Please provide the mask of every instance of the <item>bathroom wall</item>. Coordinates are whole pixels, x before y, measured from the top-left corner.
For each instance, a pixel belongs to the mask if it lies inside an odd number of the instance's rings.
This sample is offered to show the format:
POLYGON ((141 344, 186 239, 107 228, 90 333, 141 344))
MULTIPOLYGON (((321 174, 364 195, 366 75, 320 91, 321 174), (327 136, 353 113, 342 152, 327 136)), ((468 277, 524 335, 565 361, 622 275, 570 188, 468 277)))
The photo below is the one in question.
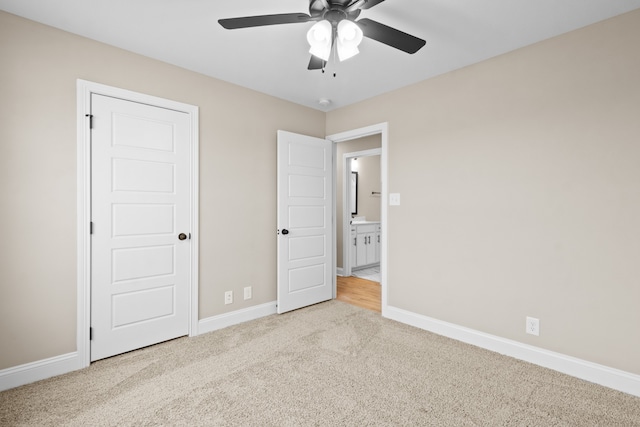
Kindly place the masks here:
POLYGON ((380 194, 381 190, 380 155, 372 156, 358 157, 358 175, 357 216, 365 216, 367 221, 380 221, 381 215, 381 198, 380 194))

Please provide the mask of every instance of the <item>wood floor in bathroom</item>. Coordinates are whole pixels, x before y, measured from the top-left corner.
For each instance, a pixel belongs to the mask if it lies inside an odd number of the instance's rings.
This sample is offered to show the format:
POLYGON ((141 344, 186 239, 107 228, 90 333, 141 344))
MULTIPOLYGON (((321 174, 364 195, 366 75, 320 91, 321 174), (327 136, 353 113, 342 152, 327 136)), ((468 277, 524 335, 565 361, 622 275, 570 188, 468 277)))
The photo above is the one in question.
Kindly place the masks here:
POLYGON ((381 313, 381 287, 379 283, 351 276, 347 277, 337 276, 337 299, 344 302, 367 309, 381 313))

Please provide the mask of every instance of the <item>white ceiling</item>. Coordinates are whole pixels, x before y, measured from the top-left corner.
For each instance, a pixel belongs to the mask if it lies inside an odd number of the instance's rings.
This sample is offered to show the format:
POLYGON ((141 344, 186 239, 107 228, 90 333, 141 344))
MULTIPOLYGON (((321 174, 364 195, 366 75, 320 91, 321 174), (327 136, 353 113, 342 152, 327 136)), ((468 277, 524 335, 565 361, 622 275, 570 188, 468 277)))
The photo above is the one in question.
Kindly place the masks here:
POLYGON ((292 24, 225 31, 216 21, 221 18, 296 12, 308 13, 308 0, 234 0, 0 0, 0 9, 36 21, 210 76, 320 110, 331 110, 435 76, 617 15, 640 7, 640 0, 390 0, 362 12, 360 18, 369 18, 427 40, 427 45, 413 56, 369 39, 364 40, 356 57, 329 67, 327 73, 307 70, 309 58, 306 34, 312 23, 292 24), (329 107, 322 107, 317 101, 322 98, 331 99, 329 107))

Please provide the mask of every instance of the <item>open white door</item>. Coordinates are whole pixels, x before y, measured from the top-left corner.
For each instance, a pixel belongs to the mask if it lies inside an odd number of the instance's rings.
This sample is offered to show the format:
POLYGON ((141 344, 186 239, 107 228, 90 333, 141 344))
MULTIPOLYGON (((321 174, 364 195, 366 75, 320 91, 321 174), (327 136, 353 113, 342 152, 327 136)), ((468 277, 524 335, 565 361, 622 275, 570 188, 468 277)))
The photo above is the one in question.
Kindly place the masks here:
POLYGON ((91 326, 92 330, 91 357, 92 361, 189 334, 191 242, 190 237, 190 163, 189 156, 190 118, 186 113, 92 93, 91 112, 93 116, 92 139, 92 219, 91 326))
POLYGON ((278 223, 277 312, 282 313, 331 299, 333 295, 333 243, 332 238, 333 194, 332 141, 282 131, 278 131, 277 151, 278 203, 277 219, 278 223))

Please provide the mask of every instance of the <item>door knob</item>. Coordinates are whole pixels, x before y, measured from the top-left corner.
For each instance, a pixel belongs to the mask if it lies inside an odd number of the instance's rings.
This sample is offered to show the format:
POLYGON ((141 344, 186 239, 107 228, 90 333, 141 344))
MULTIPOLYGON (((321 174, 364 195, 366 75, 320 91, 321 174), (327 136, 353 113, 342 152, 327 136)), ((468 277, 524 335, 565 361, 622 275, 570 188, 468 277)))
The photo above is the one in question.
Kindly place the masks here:
POLYGON ((285 235, 289 234, 289 230, 285 229, 283 229, 281 233, 284 235, 285 235))
POLYGON ((183 240, 187 239, 187 235, 183 233, 180 233, 178 237, 179 240, 183 240))

